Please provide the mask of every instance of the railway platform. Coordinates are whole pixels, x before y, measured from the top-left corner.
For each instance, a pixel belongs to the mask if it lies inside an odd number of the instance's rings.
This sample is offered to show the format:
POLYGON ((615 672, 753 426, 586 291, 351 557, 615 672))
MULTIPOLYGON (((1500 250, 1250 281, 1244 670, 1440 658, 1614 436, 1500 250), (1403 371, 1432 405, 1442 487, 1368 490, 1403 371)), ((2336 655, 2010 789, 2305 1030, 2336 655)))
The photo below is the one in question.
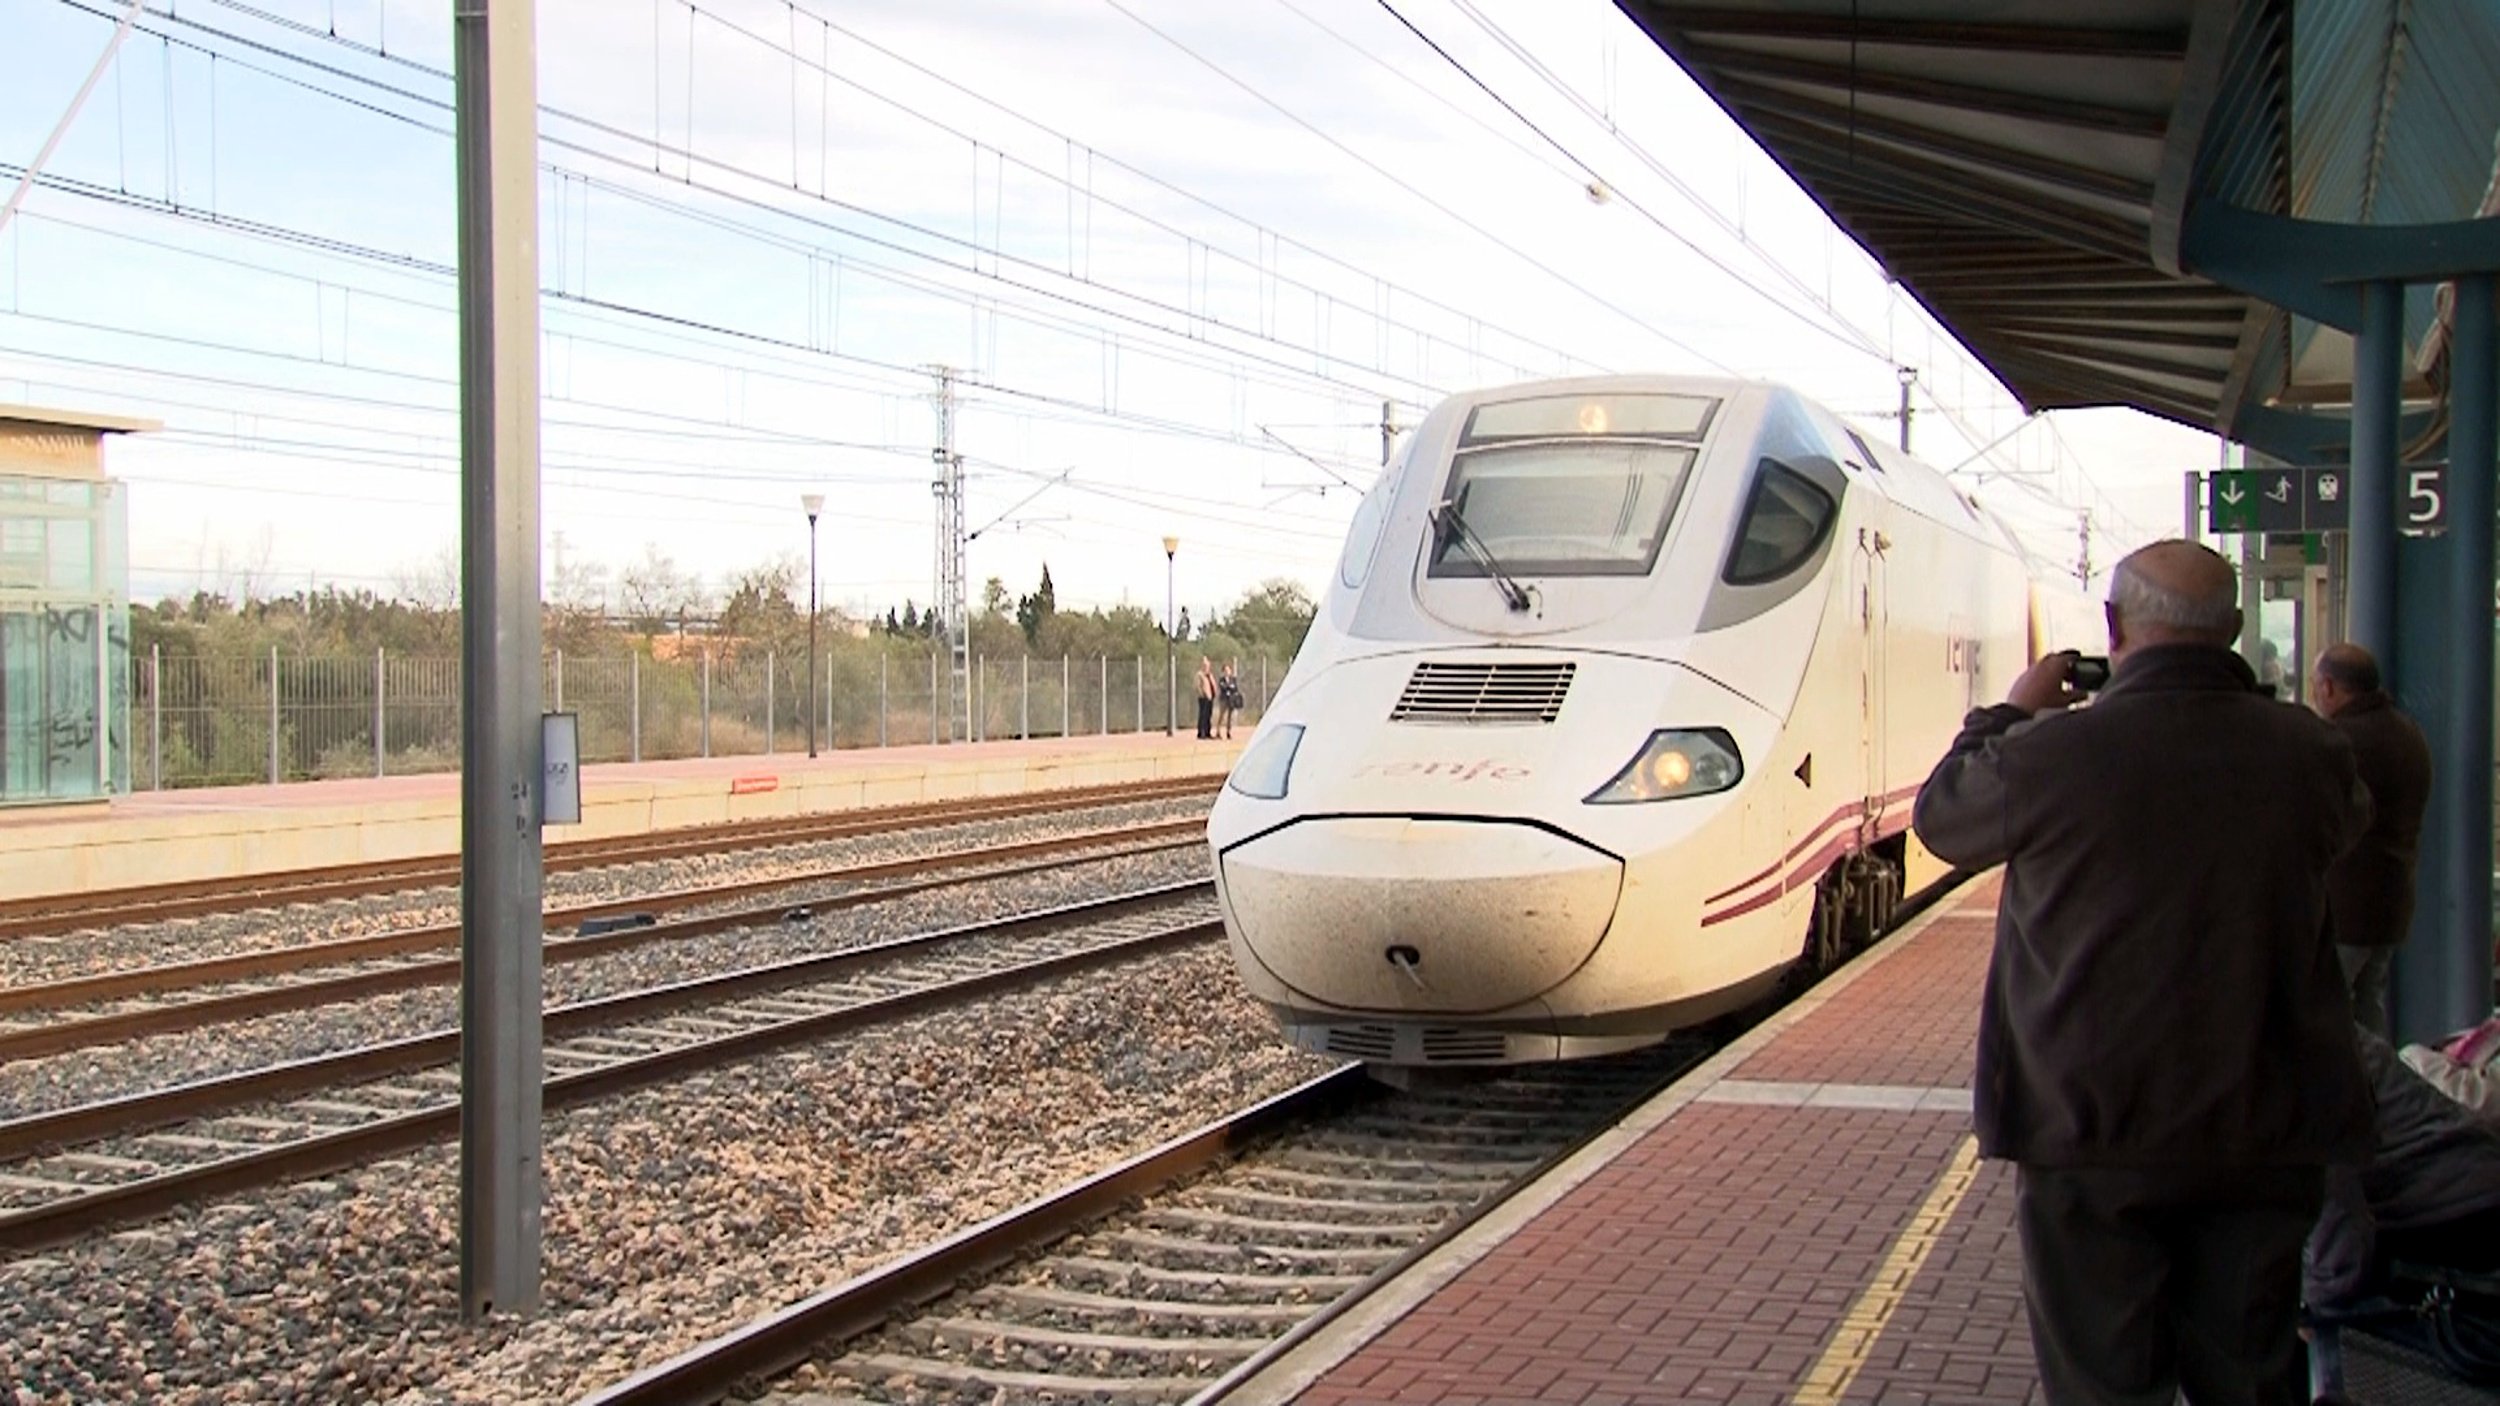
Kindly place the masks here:
MULTIPOLYGON (((1970 1128, 1970 1076, 1999 883, 1993 874, 1948 896, 1904 930, 1741 1038, 1520 1195, 1223 1397, 1224 1406, 1438 1406, 1698 1402, 1793 1406, 2007 1406, 2041 1401, 2025 1320, 2011 1167, 1978 1159, 1970 1128)), ((2473 1403, 2500 1399, 2430 1379, 2364 1342, 2347 1348, 2348 1384, 2361 1402, 2473 1403)))
MULTIPOLYGON (((0 811, 0 899, 448 854, 458 851, 459 777, 441 774, 138 793, 106 803, 0 811)), ((834 752, 589 765, 583 768, 583 823, 547 829, 550 843, 636 834, 677 827, 953 799, 1225 773, 1250 735, 1246 729, 1235 741, 1210 741, 1152 733, 841 750, 834 752)))

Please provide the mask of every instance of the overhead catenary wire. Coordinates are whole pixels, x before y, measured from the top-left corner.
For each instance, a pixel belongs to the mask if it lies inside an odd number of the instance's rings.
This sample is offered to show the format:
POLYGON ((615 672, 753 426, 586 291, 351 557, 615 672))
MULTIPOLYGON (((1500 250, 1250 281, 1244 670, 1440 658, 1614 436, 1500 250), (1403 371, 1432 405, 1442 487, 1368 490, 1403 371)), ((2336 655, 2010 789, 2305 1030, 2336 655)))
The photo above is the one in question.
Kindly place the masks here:
MULTIPOLYGON (((987 253, 994 264, 990 270, 947 265, 1005 285, 1052 297, 1063 297, 1024 280, 1005 277, 995 265, 1002 260, 1038 275, 1070 276, 1032 259, 985 247, 955 234, 832 197, 828 192, 795 191, 759 173, 684 146, 663 142, 657 133, 647 136, 588 116, 542 103, 541 111, 548 117, 674 158, 687 166, 684 177, 663 176, 672 182, 788 217, 794 214, 785 207, 761 205, 752 199, 694 179, 693 168, 698 166, 755 181, 782 195, 792 195, 887 224, 921 237, 976 254, 987 253)), ((441 113, 451 110, 448 100, 385 83, 375 77, 314 60, 203 22, 192 16, 153 11, 194 31, 294 62, 320 73, 370 87, 441 113)), ((210 0, 214 4, 308 38, 388 60, 399 66, 449 83, 449 72, 400 55, 382 55, 373 49, 268 12, 238 0, 210 0)), ((1067 186, 1070 191, 1180 237, 1202 243, 1192 236, 1089 190, 1079 192, 1071 183, 1040 166, 1018 160, 1018 165, 1038 178, 1067 186)), ((259 69, 266 75, 448 137, 448 129, 377 104, 363 103, 330 89, 259 69)), ((979 145, 979 139, 927 116, 906 103, 827 71, 827 78, 845 83, 960 140, 979 145)), ((541 132, 541 144, 616 164, 641 176, 653 174, 638 165, 587 144, 541 132)), ((1203 318, 1203 314, 1088 279, 1074 279, 1085 286, 1185 318, 1203 318)), ((794 62, 813 65, 817 60, 781 49, 765 38, 689 3, 689 15, 709 18, 761 46, 794 62)), ((923 251, 842 228, 843 235, 915 257, 931 257, 923 251)), ((1409 298, 1469 319, 1475 326, 1500 330, 1496 325, 1400 287, 1409 298)), ((1457 352, 1479 355, 1483 353, 1417 327, 1409 329, 1457 352)), ((1568 356, 1559 350, 1503 330, 1503 334, 1541 353, 1568 356)), ((1218 324, 1239 335, 1275 341, 1254 329, 1227 322, 1218 324)), ((1342 297, 1311 285, 1300 285, 1317 295, 1350 306, 1342 297)), ((1382 287, 1399 288, 1388 280, 1342 265, 1382 287)), ((68 7, 96 14, 87 0, 59 0, 68 7)), ((1304 353, 1325 356, 1322 350, 1285 343, 1304 353)), ((1526 368, 1513 364, 1513 371, 1526 375, 1526 368)), ((1405 326, 1385 317, 1379 319, 1393 326, 1405 326)), ((1273 274, 1289 284, 1300 281, 1273 274)))
POLYGON ((1889 362, 1889 358, 1863 333, 1837 316, 1827 305, 1815 304, 1823 315, 1821 319, 1758 284, 1683 233, 1606 177, 1474 72, 1471 67, 1411 21, 1392 0, 1374 0, 1398 24, 1577 169, 1661 231, 1737 283, 1815 332, 1841 342, 1847 349, 1889 362))
POLYGON ((1724 373, 1735 374, 1732 367, 1624 307, 1621 301, 1598 292, 1460 213, 1275 100, 1117 0, 1101 1, 1256 101, 1442 215, 1582 297, 1595 306, 1724 373))

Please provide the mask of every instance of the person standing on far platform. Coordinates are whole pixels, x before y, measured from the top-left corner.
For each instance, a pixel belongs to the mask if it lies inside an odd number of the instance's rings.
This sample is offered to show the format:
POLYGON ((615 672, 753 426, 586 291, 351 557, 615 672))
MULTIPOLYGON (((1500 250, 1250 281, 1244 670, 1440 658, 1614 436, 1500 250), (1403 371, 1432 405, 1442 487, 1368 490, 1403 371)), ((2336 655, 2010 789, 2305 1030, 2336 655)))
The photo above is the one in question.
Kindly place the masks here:
POLYGON ((1218 683, 1212 660, 1202 656, 1199 667, 1196 685, 1197 691, 1196 734, 1199 739, 1211 741, 1214 737, 1213 726, 1214 712, 1218 691, 1218 683))
POLYGON ((2368 830, 2327 875, 2327 890, 2342 967, 2349 982, 2355 1020, 2383 1038, 2388 1034, 2388 976, 2396 948, 2406 939, 2415 906, 2416 865, 2423 818, 2432 783, 2431 755, 2423 733, 2382 688, 2378 661, 2364 648, 2340 643, 2321 653, 2311 681, 2315 709, 2349 739, 2362 780, 2372 796, 2373 814, 2368 830))
POLYGON ((2192 1406, 2293 1406, 2307 1399, 2297 1328, 2303 1243, 2321 1208, 2327 1166, 2362 1162, 2372 1147, 2372 1104, 2328 921, 2324 874, 2365 830, 2370 806, 2345 737, 2305 709, 2271 700, 2230 645, 2240 630, 2235 574, 2225 559, 2196 543, 2166 540, 2133 553, 2115 568, 2107 609, 2113 676, 2089 708, 2073 684, 2074 654, 2048 655, 2019 676, 2004 704, 1976 710, 1918 795, 1913 824, 1930 851, 1963 869, 2005 868, 1981 1019, 1972 1105, 1981 1154, 2016 1163, 2017 1217, 2035 1359, 2050 1406, 2168 1406, 2181 1389, 2192 1406))

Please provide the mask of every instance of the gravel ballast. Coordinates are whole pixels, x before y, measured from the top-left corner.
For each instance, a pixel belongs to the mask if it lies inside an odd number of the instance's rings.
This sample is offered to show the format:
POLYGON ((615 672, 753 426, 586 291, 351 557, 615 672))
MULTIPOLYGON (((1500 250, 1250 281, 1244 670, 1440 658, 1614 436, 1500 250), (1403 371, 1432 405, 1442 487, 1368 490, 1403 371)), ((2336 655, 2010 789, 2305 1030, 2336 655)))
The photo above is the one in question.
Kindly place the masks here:
POLYGON ((1213 944, 836 1043, 783 1053, 548 1118, 544 1302, 536 1318, 464 1326, 457 1307, 457 1151, 447 1146, 0 1264, 0 1382, 20 1383, 20 1401, 564 1401, 1319 1072, 1326 1063, 1282 1046, 1268 1017, 1241 994, 1223 948, 1213 944))

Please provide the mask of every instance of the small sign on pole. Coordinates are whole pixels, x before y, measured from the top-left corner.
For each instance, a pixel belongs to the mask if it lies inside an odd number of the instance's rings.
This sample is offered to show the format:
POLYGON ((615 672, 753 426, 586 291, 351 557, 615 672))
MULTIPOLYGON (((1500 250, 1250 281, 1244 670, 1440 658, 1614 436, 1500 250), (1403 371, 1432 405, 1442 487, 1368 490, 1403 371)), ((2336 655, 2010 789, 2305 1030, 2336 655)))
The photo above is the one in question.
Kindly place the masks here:
POLYGON ((542 715, 543 766, 541 824, 580 824, 582 817, 577 713, 562 712, 542 715))

